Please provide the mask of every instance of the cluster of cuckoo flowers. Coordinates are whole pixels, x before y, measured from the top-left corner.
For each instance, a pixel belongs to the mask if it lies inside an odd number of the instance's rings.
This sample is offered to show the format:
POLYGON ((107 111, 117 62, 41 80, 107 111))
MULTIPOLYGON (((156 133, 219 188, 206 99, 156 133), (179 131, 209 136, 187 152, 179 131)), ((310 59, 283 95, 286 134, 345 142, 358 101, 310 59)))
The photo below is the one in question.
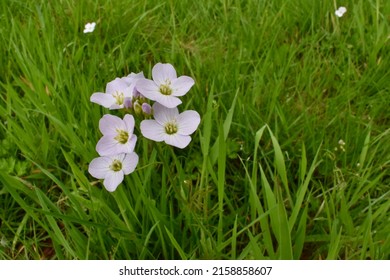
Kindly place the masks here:
POLYGON ((179 97, 184 96, 194 84, 194 80, 190 77, 186 76, 177 77, 176 71, 171 64, 157 63, 152 70, 152 80, 146 78, 142 72, 136 74, 132 73, 125 77, 115 79, 107 84, 105 93, 99 92, 93 94, 89 100, 111 110, 122 109, 127 112, 122 119, 116 115, 106 114, 100 119, 99 126, 102 136, 96 147, 99 157, 92 160, 89 166, 89 172, 93 177, 104 180, 103 184, 108 191, 113 192, 123 180, 125 175, 132 173, 137 166, 139 158, 135 151, 137 137, 134 133, 135 121, 134 117, 141 118, 140 131, 145 138, 158 142, 164 142, 169 145, 184 149, 191 141, 191 134, 195 132, 200 122, 200 116, 196 111, 190 110, 179 113, 177 106, 182 103, 179 97))

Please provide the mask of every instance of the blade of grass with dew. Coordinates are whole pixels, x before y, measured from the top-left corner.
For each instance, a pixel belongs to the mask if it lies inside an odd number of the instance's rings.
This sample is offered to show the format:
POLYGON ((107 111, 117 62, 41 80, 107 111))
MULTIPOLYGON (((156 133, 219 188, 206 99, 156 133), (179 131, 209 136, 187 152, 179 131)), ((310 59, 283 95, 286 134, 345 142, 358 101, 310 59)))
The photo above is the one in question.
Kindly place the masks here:
POLYGON ((287 174, 286 169, 284 157, 280 146, 278 141, 274 135, 273 134, 270 128, 268 126, 268 130, 270 134, 275 156, 275 165, 277 172, 278 173, 280 177, 286 192, 287 198, 291 206, 293 206, 292 200, 288 184, 287 174))
POLYGON ((223 136, 224 134, 224 127, 220 123, 219 127, 219 131, 218 160, 218 183, 217 187, 218 191, 218 210, 219 214, 217 239, 218 247, 223 241, 223 229, 224 209, 224 202, 225 188, 224 190, 225 183, 225 179, 226 157, 226 143, 223 136))
POLYGON ((180 256, 182 260, 187 260, 187 258, 186 254, 177 242, 171 232, 165 227, 165 230, 174 248, 176 249, 180 256))
POLYGON ((332 226, 330 236, 330 241, 328 247, 328 251, 327 260, 334 260, 338 259, 342 234, 342 229, 339 225, 339 220, 335 219, 332 224, 332 226))
POLYGON ((307 163, 305 146, 303 144, 302 149, 302 156, 300 164, 301 175, 302 185, 300 185, 298 191, 297 190, 296 200, 294 204, 292 212, 289 219, 289 227, 291 231, 294 226, 297 218, 302 207, 302 204, 306 195, 307 190, 310 183, 312 179, 313 174, 316 168, 321 162, 321 161, 316 162, 321 148, 321 144, 317 150, 316 154, 310 167, 308 174, 303 174, 303 170, 306 170, 306 165, 307 163))
MULTIPOLYGON (((270 215, 271 210, 264 211, 264 209, 259 198, 256 188, 253 184, 251 179, 249 179, 249 192, 253 199, 250 202, 250 208, 255 210, 255 215, 250 218, 255 221, 259 218, 261 230, 263 237, 265 246, 270 257, 272 260, 275 256, 275 253, 272 240, 271 233, 271 227, 269 226, 268 217, 264 218, 262 217, 270 215)), ((250 178, 249 172, 244 164, 241 160, 243 166, 247 177, 250 178)))
POLYGON ((279 259, 288 260, 292 260, 292 249, 290 231, 288 223, 286 211, 284 207, 283 200, 279 196, 278 200, 273 192, 260 164, 259 166, 261 174, 262 185, 264 189, 268 208, 270 211, 270 222, 275 236, 278 242, 278 247, 277 254, 279 259))
POLYGON ((301 213, 301 216, 299 222, 296 233, 295 233, 293 249, 293 255, 295 260, 300 259, 305 244, 306 234, 307 225, 308 211, 308 206, 307 204, 301 213))
MULTIPOLYGON (((236 102, 239 92, 239 87, 236 91, 232 104, 229 110, 228 111, 226 118, 223 125, 224 130, 223 128, 224 133, 223 136, 223 140, 226 141, 230 130, 233 118, 236 102)), ((211 149, 211 154, 210 156, 212 165, 214 165, 218 158, 219 150, 218 152, 219 146, 219 137, 221 136, 218 136, 214 144, 211 149)))

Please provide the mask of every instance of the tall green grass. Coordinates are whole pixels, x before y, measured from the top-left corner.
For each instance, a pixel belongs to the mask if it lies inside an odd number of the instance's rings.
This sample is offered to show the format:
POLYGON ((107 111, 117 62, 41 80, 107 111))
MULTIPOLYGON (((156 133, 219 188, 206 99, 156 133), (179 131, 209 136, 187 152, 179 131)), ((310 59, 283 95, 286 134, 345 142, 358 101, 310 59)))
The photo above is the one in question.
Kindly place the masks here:
POLYGON ((0 122, 0 259, 388 259, 390 255, 390 143, 389 83, 390 71, 390 3, 384 0, 334 1, 228 1, 91 1, 25 1, 7 0, 0 3, 0 122), (89 162, 97 155, 95 147, 100 135, 98 121, 107 110, 89 101, 92 92, 103 91, 107 82, 130 73, 143 71, 150 78, 152 66, 159 61, 173 64, 179 75, 191 75, 197 83, 184 98, 180 110, 195 109, 201 114, 202 122, 189 147, 181 150, 143 139, 139 131, 136 151, 141 158, 136 171, 127 177, 114 194, 107 192, 100 181, 93 178, 87 172, 89 162), (92 21, 98 22, 94 33, 83 34, 84 25, 92 21), (341 19, 333 13, 340 4, 349 10, 341 19), (341 138, 346 146, 337 144, 341 138))

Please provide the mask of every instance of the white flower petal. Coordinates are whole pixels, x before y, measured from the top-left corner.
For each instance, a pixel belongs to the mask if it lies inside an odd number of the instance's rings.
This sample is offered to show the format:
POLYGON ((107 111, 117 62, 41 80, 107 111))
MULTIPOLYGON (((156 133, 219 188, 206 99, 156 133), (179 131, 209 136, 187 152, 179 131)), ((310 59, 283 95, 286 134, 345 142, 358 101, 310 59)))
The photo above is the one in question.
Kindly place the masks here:
POLYGON ((93 159, 89 165, 88 170, 89 173, 94 177, 98 179, 103 179, 105 178, 107 173, 110 172, 110 168, 109 167, 111 163, 111 159, 108 157, 100 157, 93 159))
POLYGON ((180 77, 172 81, 171 87, 172 87, 174 96, 182 96, 186 94, 191 88, 194 84, 195 83, 193 79, 191 77, 185 76, 180 76, 180 77))
POLYGON ((177 76, 176 72, 174 68, 171 64, 167 63, 166 64, 158 63, 153 67, 152 72, 152 76, 157 85, 165 84, 167 80, 171 81, 177 78, 177 76))
POLYGON ((336 16, 341 17, 345 14, 343 13, 346 13, 347 9, 344 7, 342 6, 338 8, 335 12, 336 16))
POLYGON ((124 153, 132 153, 134 151, 137 139, 137 137, 136 135, 132 135, 129 139, 127 143, 120 146, 122 146, 120 150, 124 153))
POLYGON ((341 6, 341 8, 340 6, 338 10, 342 13, 345 13, 347 11, 346 7, 341 6))
POLYGON ((131 84, 136 82, 138 80, 142 78, 145 78, 143 72, 138 72, 140 73, 135 74, 137 73, 131 73, 127 76, 122 78, 122 80, 123 80, 128 84, 126 85, 131 85, 131 84))
POLYGON ((153 114, 154 118, 159 124, 163 126, 168 122, 176 121, 176 119, 179 115, 179 112, 177 108, 168 108, 156 102, 156 103, 153 104, 153 114))
POLYGON ((135 125, 135 121, 133 116, 129 114, 126 114, 123 119, 123 123, 124 122, 126 127, 126 131, 131 135, 133 134, 134 127, 135 125))
POLYGON ((123 144, 121 144, 117 141, 110 135, 106 135, 101 138, 98 142, 96 146, 96 150, 99 154, 101 156, 111 156, 122 152, 122 148, 123 144))
POLYGON ((99 128, 100 130, 103 135, 113 135, 114 137, 118 134, 117 130, 125 130, 126 132, 127 128, 126 123, 120 118, 116 116, 108 114, 106 114, 100 119, 99 124, 99 128))
POLYGON ((114 104, 115 104, 116 100, 115 99, 112 95, 98 92, 99 93, 95 93, 90 97, 90 101, 94 103, 96 103, 106 108, 108 108, 114 104))
POLYGON ((116 78, 116 79, 110 82, 106 85, 106 93, 111 94, 112 94, 118 91, 119 92, 125 93, 125 89, 128 87, 127 83, 123 80, 119 78, 116 78))
POLYGON ((200 122, 200 116, 196 111, 192 110, 188 110, 183 112, 177 117, 178 125, 178 134, 185 135, 189 135, 193 133, 197 128, 200 122))
POLYGON ((182 149, 186 147, 191 142, 191 138, 190 136, 175 134, 173 134, 169 135, 167 133, 164 140, 166 144, 177 147, 182 149))
POLYGON ((144 96, 149 99, 153 101, 155 101, 158 96, 162 94, 159 92, 159 88, 156 84, 156 83, 151 80, 145 79, 139 79, 136 84, 136 89, 144 96))
POLYGON ((174 108, 181 104, 182 102, 180 99, 172 95, 165 95, 161 94, 157 96, 156 97, 156 101, 165 107, 170 108, 174 108))
POLYGON ((111 192, 115 191, 119 184, 123 181, 124 177, 124 174, 122 170, 117 172, 112 171, 108 172, 106 177, 103 182, 104 185, 107 190, 111 192))
POLYGON ((143 120, 140 125, 141 132, 144 137, 154 141, 159 142, 163 141, 166 134, 164 127, 158 123, 154 120, 143 120))
POLYGON ((138 163, 139 159, 138 155, 136 153, 132 152, 127 154, 126 155, 122 163, 122 169, 125 175, 127 175, 133 172, 135 169, 138 163))

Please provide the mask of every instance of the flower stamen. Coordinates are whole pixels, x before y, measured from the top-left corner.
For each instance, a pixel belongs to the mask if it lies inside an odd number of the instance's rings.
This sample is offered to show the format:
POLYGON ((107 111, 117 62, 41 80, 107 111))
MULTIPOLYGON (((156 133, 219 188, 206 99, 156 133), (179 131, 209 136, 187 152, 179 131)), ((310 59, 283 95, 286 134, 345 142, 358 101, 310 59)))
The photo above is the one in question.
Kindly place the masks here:
POLYGON ((161 84, 159 88, 160 93, 164 95, 171 95, 172 93, 172 88, 170 86, 170 81, 166 81, 166 84, 161 84))
POLYGON ((123 105, 124 101, 124 94, 121 92, 116 91, 116 92, 112 94, 113 96, 116 100, 116 104, 121 105, 123 105))
POLYGON ((117 172, 121 170, 122 170, 122 162, 116 159, 115 159, 109 167, 112 171, 117 172))
POLYGON ((129 133, 126 131, 117 129, 118 134, 117 135, 117 136, 113 138, 118 141, 121 144, 126 144, 128 141, 129 137, 129 133))
POLYGON ((165 126, 165 132, 170 135, 177 133, 178 129, 178 127, 176 123, 170 122, 172 123, 167 123, 165 126))

